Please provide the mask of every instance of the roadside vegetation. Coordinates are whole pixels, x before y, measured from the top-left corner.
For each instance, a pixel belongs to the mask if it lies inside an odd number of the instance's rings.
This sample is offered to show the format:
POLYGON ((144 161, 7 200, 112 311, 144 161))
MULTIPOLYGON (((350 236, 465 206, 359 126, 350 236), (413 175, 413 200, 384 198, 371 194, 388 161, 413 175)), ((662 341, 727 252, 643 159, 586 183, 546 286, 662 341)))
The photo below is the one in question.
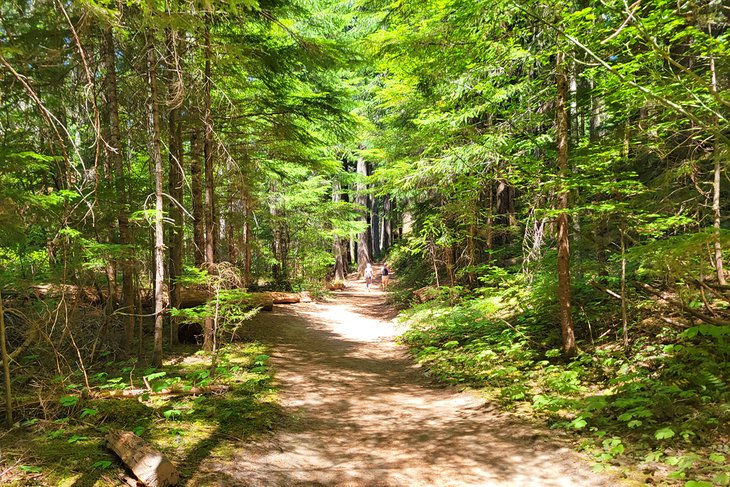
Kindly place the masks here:
POLYGON ((105 434, 112 429, 132 431, 163 453, 177 466, 183 479, 191 479, 203 459, 229 454, 238 444, 270 431, 280 419, 265 348, 258 344, 235 343, 221 348, 215 368, 211 368, 211 354, 195 351, 197 347, 181 346, 170 355, 161 368, 149 367, 136 359, 118 360, 104 353, 95 366, 86 371, 88 382, 81 372, 60 376, 43 366, 49 357, 35 355, 22 357, 15 384, 28 383, 16 400, 22 405, 16 423, 0 437, 0 444, 6 469, 0 478, 5 486, 118 486, 125 469, 106 446, 105 434))
MULTIPOLYGON (((407 330, 400 339, 410 348, 414 356, 436 380, 479 391, 502 408, 568 433, 575 445, 594 456, 594 471, 623 466, 625 473, 648 484, 702 486, 730 484, 728 432, 730 421, 730 392, 727 383, 730 373, 728 327, 689 321, 681 329, 672 323, 683 317, 659 299, 632 293, 629 304, 630 336, 628 346, 623 346, 620 308, 613 297, 583 281, 576 284, 576 330, 580 351, 574 359, 563 359, 554 295, 555 274, 543 268, 526 275, 520 266, 509 268, 483 268, 479 288, 447 287, 434 288, 428 302, 413 304, 398 317, 407 330)), ((404 271, 393 296, 402 299, 412 296, 407 287, 417 285, 417 273, 404 271)), ((413 259, 402 255, 393 265, 413 269, 413 259)), ((712 305, 724 308, 727 302, 715 298, 712 305)))

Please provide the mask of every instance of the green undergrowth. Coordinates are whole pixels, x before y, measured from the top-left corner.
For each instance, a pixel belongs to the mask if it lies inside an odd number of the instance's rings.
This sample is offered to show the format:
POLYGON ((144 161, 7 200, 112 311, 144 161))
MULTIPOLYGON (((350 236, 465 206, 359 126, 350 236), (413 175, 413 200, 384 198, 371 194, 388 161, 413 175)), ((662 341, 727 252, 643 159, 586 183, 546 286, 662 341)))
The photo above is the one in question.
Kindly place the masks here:
POLYGON ((645 482, 691 486, 730 485, 727 463, 730 453, 727 434, 730 421, 730 393, 727 384, 730 373, 728 335, 730 328, 704 324, 676 330, 651 322, 651 326, 638 321, 642 314, 652 315, 647 303, 634 303, 632 319, 636 320, 632 343, 626 350, 617 338, 621 335, 607 304, 584 288, 585 297, 576 299, 583 313, 578 315, 576 329, 582 352, 574 359, 567 362, 561 358, 559 328, 546 297, 550 294, 537 282, 531 284, 516 278, 506 285, 488 287, 454 300, 455 289, 441 289, 441 299, 414 306, 399 317, 409 329, 401 338, 431 375, 438 380, 480 390, 504 408, 547 421, 551 427, 571 431, 580 447, 595 457, 594 469, 599 471, 612 465, 626 467, 626 471, 640 472, 645 482), (595 301, 594 310, 586 311, 588 298, 595 301))
POLYGON ((173 357, 160 369, 142 366, 133 361, 108 361, 89 374, 91 390, 86 392, 82 375, 64 378, 58 399, 18 411, 23 417, 0 438, 1 461, 4 472, 1 484, 11 486, 39 485, 46 486, 92 486, 119 485, 118 474, 123 468, 117 458, 106 448, 105 435, 112 428, 132 431, 163 452, 178 466, 183 479, 191 477, 205 457, 223 454, 239 442, 270 430, 280 421, 280 412, 276 404, 276 392, 272 385, 266 350, 261 344, 234 343, 221 350, 213 370, 209 354, 187 350, 173 357), (124 397, 119 394, 135 389, 143 392, 135 397, 124 397), (172 390, 177 394, 164 394, 172 390))

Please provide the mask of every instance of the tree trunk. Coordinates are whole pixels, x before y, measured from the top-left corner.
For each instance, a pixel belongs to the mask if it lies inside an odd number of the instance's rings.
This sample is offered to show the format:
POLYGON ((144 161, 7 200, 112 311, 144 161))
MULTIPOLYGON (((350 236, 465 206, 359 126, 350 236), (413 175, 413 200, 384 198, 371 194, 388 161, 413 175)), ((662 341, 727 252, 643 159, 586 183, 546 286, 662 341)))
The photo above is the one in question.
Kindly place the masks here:
MULTIPOLYGON (((121 143, 115 57, 115 46, 112 26, 104 30, 104 60, 107 73, 106 78, 105 91, 109 120, 109 139, 106 147, 107 157, 114 169, 115 177, 115 187, 117 199, 117 216, 119 232, 119 243, 126 248, 131 242, 129 231, 129 226, 125 177, 121 149, 121 143)), ((125 315, 122 345, 125 352, 131 353, 135 327, 134 272, 130 259, 126 255, 121 259, 122 275, 122 305, 125 315)))
POLYGON ((244 264, 244 283, 245 287, 249 287, 252 281, 251 268, 252 244, 252 234, 251 230, 252 216, 252 200, 249 189, 246 187, 243 193, 244 217, 243 242, 244 264))
MULTIPOLYGON (((577 352, 572 321, 571 300, 570 254, 569 239, 569 220, 567 212, 569 205, 567 189, 562 188, 558 197, 558 209, 562 211, 557 218, 558 228, 558 295, 560 320, 564 354, 568 357, 574 356, 577 352)), ((569 160, 569 120, 566 108, 566 99, 568 95, 568 82, 566 74, 565 53, 559 50, 556 57, 557 96, 556 101, 556 123, 557 163, 560 176, 564 181, 570 174, 569 160)))
POLYGON ((165 487, 176 485, 179 481, 179 474, 176 468, 165 455, 153 449, 141 438, 130 431, 110 431, 106 436, 108 447, 115 452, 134 474, 145 486, 156 487, 165 487))
MULTIPOLYGON (((720 232, 721 228, 721 209, 720 200, 721 198, 722 154, 719 138, 716 134, 714 140, 714 152, 713 156, 714 162, 713 201, 712 207, 715 233, 714 240, 715 265, 718 281, 720 285, 725 285, 726 281, 724 271, 721 238, 720 232)), ((711 84, 713 92, 717 92, 717 77, 714 54, 710 54, 711 84)), ((720 130, 718 117, 716 115, 714 121, 718 131, 720 130)))
POLYGON ((204 156, 205 178, 205 226, 206 240, 205 255, 207 264, 212 264, 216 262, 216 232, 215 187, 213 161, 213 126, 211 102, 211 56, 210 23, 209 14, 206 14, 204 37, 204 54, 205 58, 204 77, 204 87, 203 91, 204 101, 204 156))
MULTIPOLYGON (((361 156, 357 162, 357 172, 360 180, 356 183, 356 204, 363 206, 360 222, 367 223, 368 202, 367 187, 365 180, 367 176, 367 167, 366 162, 361 156)), ((367 228, 358 235, 357 262, 358 273, 363 273, 367 263, 371 263, 370 240, 369 242, 370 229, 367 228)))
POLYGON ((0 352, 2 356, 4 379, 4 389, 5 409, 6 411, 5 420, 6 425, 9 429, 13 423, 13 409, 11 384, 10 363, 6 343, 6 332, 3 300, 1 290, 0 292, 0 352))
MULTIPOLYGON (((342 243, 342 237, 338 235, 334 235, 333 240, 333 252, 335 260, 334 271, 334 281, 345 281, 345 260, 344 251, 342 243)), ((341 185, 339 180, 335 177, 332 183, 332 202, 337 203, 341 201, 341 185)))
MULTIPOLYGON (((178 308, 180 300, 180 290, 176 281, 182 273, 183 259, 183 228, 184 224, 181 206, 183 202, 183 172, 182 168, 183 154, 180 112, 179 108, 172 108, 168 114, 169 128, 169 180, 168 184, 170 197, 169 212, 172 223, 169 228, 169 293, 170 307, 178 308)), ((170 342, 175 345, 178 341, 177 322, 175 318, 170 318, 170 342)))
POLYGON ((154 166, 155 192, 155 223, 154 272, 155 315, 154 336, 154 344, 152 362, 155 367, 161 367, 162 361, 163 325, 164 303, 163 299, 164 291, 164 250, 163 205, 163 169, 161 149, 160 124, 157 84, 157 60, 155 54, 154 35, 151 31, 147 36, 147 45, 148 79, 150 91, 149 109, 151 122, 151 132, 150 151, 154 166))
POLYGON ((202 169, 200 155, 200 132, 197 128, 193 128, 190 141, 191 149, 191 192, 193 224, 193 244, 194 262, 199 268, 205 261, 205 251, 206 247, 205 238, 205 220, 203 198, 202 169))
POLYGON ((377 197, 371 198, 370 213, 371 233, 370 231, 371 250, 373 259, 380 259, 380 220, 379 201, 377 197))

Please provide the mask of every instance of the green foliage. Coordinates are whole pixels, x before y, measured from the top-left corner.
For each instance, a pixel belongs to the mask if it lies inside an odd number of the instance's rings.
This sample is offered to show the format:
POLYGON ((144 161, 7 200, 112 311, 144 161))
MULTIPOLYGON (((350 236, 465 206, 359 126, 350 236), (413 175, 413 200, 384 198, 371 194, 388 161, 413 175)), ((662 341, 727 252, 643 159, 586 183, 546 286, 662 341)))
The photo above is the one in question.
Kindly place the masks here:
MULTIPOLYGON (((594 469, 601 470, 627 456, 642 457, 650 450, 660 451, 671 447, 685 453, 654 458, 670 467, 676 479, 715 475, 724 456, 711 450, 722 446, 716 442, 707 442, 730 418, 728 409, 730 368, 724 358, 728 352, 725 327, 701 325, 681 331, 664 328, 658 333, 636 337, 630 350, 619 349, 605 336, 591 345, 583 342, 587 352, 568 362, 562 361, 554 324, 543 315, 551 307, 541 303, 552 299, 543 289, 542 279, 538 274, 532 284, 500 270, 486 275, 480 280, 487 285, 481 292, 466 296, 453 306, 448 299, 417 305, 399 317, 409 328, 402 338, 431 375, 443 381, 483 389, 488 397, 495 398, 506 408, 526 405, 547 419, 553 426, 573 431, 587 438, 597 461, 594 469)), ((593 334, 610 324, 594 320, 593 334)))

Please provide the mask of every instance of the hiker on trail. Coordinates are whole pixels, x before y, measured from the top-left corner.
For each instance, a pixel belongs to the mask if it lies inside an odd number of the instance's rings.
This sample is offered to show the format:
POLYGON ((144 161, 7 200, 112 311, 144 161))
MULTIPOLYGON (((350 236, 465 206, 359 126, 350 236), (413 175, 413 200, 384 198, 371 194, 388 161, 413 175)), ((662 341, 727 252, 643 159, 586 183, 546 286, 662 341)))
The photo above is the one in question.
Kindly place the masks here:
POLYGON ((373 271, 370 263, 367 263, 364 271, 364 275, 368 292, 370 292, 370 287, 372 283, 373 271))
POLYGON ((387 264, 388 263, 383 263, 381 274, 381 280, 382 290, 386 290, 387 286, 388 286, 390 270, 387 264))

